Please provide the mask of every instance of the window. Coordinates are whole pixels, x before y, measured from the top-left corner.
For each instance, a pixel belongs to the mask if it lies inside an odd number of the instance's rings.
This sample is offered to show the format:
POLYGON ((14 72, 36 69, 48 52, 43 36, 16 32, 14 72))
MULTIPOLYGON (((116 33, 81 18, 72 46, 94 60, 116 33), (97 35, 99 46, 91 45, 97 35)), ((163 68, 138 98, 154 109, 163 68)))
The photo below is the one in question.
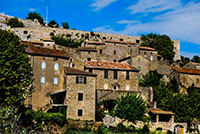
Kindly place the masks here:
POLYGON ((122 37, 121 39, 120 37, 120 41, 123 41, 122 37))
POLYGON ((126 80, 129 80, 130 75, 128 70, 127 72, 126 70, 126 80))
POLYGON ((90 51, 88 51, 88 54, 90 54, 90 51))
POLYGON ((28 31, 24 31, 24 34, 28 34, 28 31))
POLYGON ((114 49, 114 54, 116 54, 116 51, 114 49))
POLYGON ((140 70, 140 66, 138 66, 138 70, 140 70))
POLYGON ((44 60, 47 58, 43 57, 43 61, 44 60))
POLYGON ((114 59, 114 62, 116 62, 116 59, 114 59))
POLYGON ((88 61, 91 61, 91 58, 87 58, 88 61))
POLYGON ((146 52, 144 52, 144 57, 147 57, 146 52))
POLYGON ((100 49, 100 54, 102 54, 102 49, 100 49))
POLYGON ((58 63, 55 63, 54 66, 54 70, 57 71, 59 70, 59 66, 58 63))
POLYGON ((78 101, 83 101, 83 93, 78 93, 78 101))
POLYGON ((128 85, 126 85, 126 91, 129 91, 130 90, 130 86, 128 85))
POLYGON ((104 84, 104 89, 108 89, 108 84, 104 84))
POLYGON ((150 61, 153 61, 153 56, 151 56, 150 59, 150 61))
POLYGON ((45 77, 43 75, 41 78, 41 84, 45 84, 45 77))
POLYGON ((77 76, 76 79, 76 84, 86 84, 87 79, 86 78, 86 77, 81 76, 77 76))
POLYGON ((113 73, 113 79, 117 79, 118 77, 118 73, 119 72, 115 71, 113 73))
POLYGON ((56 77, 54 77, 54 82, 53 80, 54 85, 58 85, 58 78, 56 77))
POLYGON ((138 57, 138 61, 140 61, 140 57, 138 57))
POLYGON ((41 67, 43 70, 46 69, 46 63, 44 62, 42 62, 41 67))
POLYGON ((92 69, 89 69, 89 72, 92 73, 92 69))
POLYGON ((118 90, 116 85, 114 85, 114 90, 118 90))
POLYGON ((108 77, 108 70, 104 70, 104 78, 107 79, 108 77))
POLYGON ((57 61, 58 60, 56 56, 55 58, 54 56, 53 61, 57 61))
POLYGON ((197 79, 197 84, 199 84, 199 79, 197 79))
POLYGON ((103 37, 103 39, 106 39, 106 37, 103 37))
POLYGON ((82 116, 83 112, 83 110, 82 109, 78 109, 78 116, 82 116))
POLYGON ((140 43, 140 40, 136 40, 136 43, 140 43))

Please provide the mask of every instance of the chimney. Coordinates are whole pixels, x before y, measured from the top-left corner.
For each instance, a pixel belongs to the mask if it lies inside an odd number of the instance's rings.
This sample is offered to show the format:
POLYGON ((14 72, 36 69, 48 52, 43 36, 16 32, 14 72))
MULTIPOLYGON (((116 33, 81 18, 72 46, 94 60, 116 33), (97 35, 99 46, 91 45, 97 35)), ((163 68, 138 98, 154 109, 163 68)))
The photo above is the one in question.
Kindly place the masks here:
POLYGON ((154 101, 153 108, 156 109, 157 107, 157 103, 158 102, 154 101))

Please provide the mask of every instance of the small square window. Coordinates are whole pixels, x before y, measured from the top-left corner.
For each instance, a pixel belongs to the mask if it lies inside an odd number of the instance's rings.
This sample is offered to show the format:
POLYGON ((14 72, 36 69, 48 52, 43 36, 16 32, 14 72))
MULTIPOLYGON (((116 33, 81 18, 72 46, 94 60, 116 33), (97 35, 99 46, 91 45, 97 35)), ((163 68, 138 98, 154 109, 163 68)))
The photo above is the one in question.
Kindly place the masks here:
POLYGON ((136 43, 140 43, 140 40, 136 40, 136 43))
POLYGON ((59 58, 55 57, 54 56, 53 61, 57 61, 58 59, 59 58))
POLYGON ((92 73, 92 69, 89 69, 89 72, 92 73))
POLYGON ((86 78, 86 77, 81 76, 77 76, 76 79, 76 84, 86 84, 87 79, 86 78))
POLYGON ((87 61, 91 61, 91 58, 87 58, 87 61))
POLYGON ((83 93, 78 93, 78 101, 83 101, 83 93))
POLYGON ((78 116, 82 116, 83 114, 83 110, 82 109, 78 109, 78 116))

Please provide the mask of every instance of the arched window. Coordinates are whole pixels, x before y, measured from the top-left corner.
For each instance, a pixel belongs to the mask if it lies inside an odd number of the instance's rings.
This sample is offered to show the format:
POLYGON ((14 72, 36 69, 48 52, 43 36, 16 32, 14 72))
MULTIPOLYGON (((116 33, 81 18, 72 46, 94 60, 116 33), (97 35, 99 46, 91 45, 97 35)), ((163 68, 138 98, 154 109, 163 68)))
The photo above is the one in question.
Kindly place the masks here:
POLYGON ((41 84, 45 84, 45 77, 43 75, 41 78, 41 84))
POLYGON ((59 70, 59 66, 58 63, 55 63, 54 66, 54 70, 57 71, 59 70))
POLYGON ((41 63, 41 68, 44 69, 46 69, 46 63, 44 62, 41 63))

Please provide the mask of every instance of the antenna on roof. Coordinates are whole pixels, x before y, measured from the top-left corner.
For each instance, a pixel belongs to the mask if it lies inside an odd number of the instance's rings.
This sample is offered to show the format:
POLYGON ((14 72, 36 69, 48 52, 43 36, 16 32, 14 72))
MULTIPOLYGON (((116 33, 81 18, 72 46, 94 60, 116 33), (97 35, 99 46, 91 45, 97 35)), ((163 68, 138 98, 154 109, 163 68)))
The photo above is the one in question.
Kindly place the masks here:
POLYGON ((49 25, 47 24, 48 22, 48 5, 46 8, 46 17, 45 26, 49 25))

